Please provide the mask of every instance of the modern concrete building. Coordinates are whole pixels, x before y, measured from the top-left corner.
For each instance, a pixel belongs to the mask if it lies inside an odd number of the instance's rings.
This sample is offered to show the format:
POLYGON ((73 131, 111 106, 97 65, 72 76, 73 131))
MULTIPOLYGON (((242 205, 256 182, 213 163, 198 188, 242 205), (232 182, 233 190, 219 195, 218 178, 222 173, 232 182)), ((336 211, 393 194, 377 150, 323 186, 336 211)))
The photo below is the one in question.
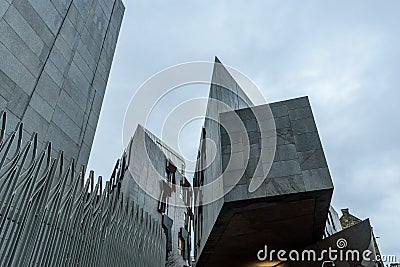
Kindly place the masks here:
MULTIPOLYGON (((221 63, 216 59, 209 98, 218 100, 225 105, 209 103, 201 139, 211 139, 215 144, 217 152, 212 162, 208 162, 207 157, 209 148, 201 142, 197 171, 194 179, 195 203, 194 233, 195 237, 194 249, 196 266, 321 266, 322 261, 312 262, 288 262, 276 261, 262 262, 257 259, 257 252, 267 246, 272 250, 300 250, 308 248, 318 250, 322 250, 333 244, 341 237, 349 238, 349 247, 361 250, 373 247, 371 241, 371 228, 368 220, 354 227, 342 231, 337 214, 330 206, 333 190, 333 184, 308 98, 304 97, 260 106, 254 106, 239 85, 221 63), (223 197, 212 203, 203 200, 207 197, 202 190, 195 189, 214 182, 215 189, 224 193, 223 197), (259 186, 254 190, 252 182, 259 186), (226 107, 235 110, 228 112, 226 107)), ((350 265, 346 262, 335 262, 336 266, 373 266, 374 263, 358 261, 350 265)))
POLYGON ((124 197, 129 198, 163 226, 166 237, 166 266, 190 266, 190 260, 193 212, 192 211, 192 194, 191 185, 184 175, 185 165, 184 161, 180 155, 170 148, 154 135, 139 124, 127 148, 122 160, 124 166, 122 169, 124 173, 119 183, 124 197))
MULTIPOLYGON (((237 127, 228 123, 233 114, 224 112, 224 110, 206 110, 214 118, 219 117, 219 121, 230 129, 220 129, 220 126, 206 119, 204 128, 206 133, 206 137, 212 139, 223 152, 215 154, 220 158, 211 167, 204 170, 204 181, 199 181, 199 174, 193 186, 210 183, 217 176, 223 174, 224 179, 223 183, 224 191, 228 193, 220 201, 198 208, 196 212, 196 227, 195 254, 199 256, 197 266, 214 266, 228 263, 230 267, 255 257, 257 250, 263 247, 267 241, 272 247, 304 246, 313 242, 323 235, 327 215, 333 190, 332 184, 307 97, 252 108, 250 100, 243 97, 245 93, 241 91, 241 97, 247 105, 237 105, 228 86, 235 85, 236 90, 241 90, 232 77, 220 63, 216 61, 210 93, 210 98, 216 98, 231 107, 244 123, 245 131, 238 133, 239 137, 235 141, 232 134, 237 132, 237 127), (266 157, 260 168, 256 169, 259 162, 261 150, 273 153, 274 146, 269 147, 269 138, 276 138, 276 153, 269 173, 263 167, 271 157, 266 157), (273 136, 273 129, 260 129, 257 123, 255 112, 264 120, 274 120, 278 136, 273 136), (230 182, 231 174, 238 169, 245 168, 244 174, 236 185, 230 182), (250 193, 248 188, 253 178, 266 178, 255 192, 250 193), (247 166, 243 166, 246 146, 249 146, 249 158, 247 166), (232 169, 224 170, 230 160, 240 158, 239 163, 233 163, 232 169), (221 87, 213 84, 226 84, 228 90, 221 91, 221 87), (298 225, 310 230, 304 232, 293 225, 298 225), (274 117, 268 118, 267 108, 270 108, 274 117), (248 143, 243 142, 245 136, 249 137, 248 143), (236 257, 232 258, 232 251, 236 251, 236 257), (233 145, 237 147, 233 153, 233 145)), ((200 201, 201 195, 195 197, 196 201, 200 201)))
POLYGON ((45 146, 45 142, 51 141, 54 152, 64 150, 66 159, 76 158, 78 165, 87 163, 104 95, 124 11, 124 6, 121 0, 14 0, 0 0, 0 110, 6 110, 10 125, 15 125, 22 119, 26 133, 31 134, 37 131, 39 139, 39 148, 45 146))

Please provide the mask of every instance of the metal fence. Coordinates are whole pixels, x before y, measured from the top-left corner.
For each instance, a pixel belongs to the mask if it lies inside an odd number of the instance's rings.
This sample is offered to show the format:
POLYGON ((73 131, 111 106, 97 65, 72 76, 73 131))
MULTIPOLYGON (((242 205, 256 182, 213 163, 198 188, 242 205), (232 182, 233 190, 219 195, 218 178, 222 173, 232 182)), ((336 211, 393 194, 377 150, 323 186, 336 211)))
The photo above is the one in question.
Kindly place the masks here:
POLYGON ((94 173, 90 172, 89 177, 84 184, 85 170, 76 171, 73 160, 68 166, 64 166, 65 162, 61 151, 56 159, 51 156, 51 146, 49 142, 42 151, 38 151, 37 135, 33 134, 27 142, 23 143, 23 124, 19 122, 14 131, 5 136, 6 115, 4 111, 1 115, 0 152, 0 266, 158 266, 165 266, 165 236, 159 222, 154 221, 149 215, 132 202, 124 199, 118 188, 118 181, 124 167, 124 160, 117 163, 112 176, 102 191, 102 177, 95 182, 94 173))

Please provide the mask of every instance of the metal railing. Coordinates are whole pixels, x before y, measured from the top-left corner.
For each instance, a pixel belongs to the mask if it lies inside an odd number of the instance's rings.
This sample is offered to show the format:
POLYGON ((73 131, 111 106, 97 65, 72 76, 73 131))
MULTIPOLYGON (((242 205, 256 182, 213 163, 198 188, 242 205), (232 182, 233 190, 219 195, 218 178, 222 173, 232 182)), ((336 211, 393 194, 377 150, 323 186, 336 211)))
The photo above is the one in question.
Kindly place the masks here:
POLYGON ((48 143, 42 151, 38 154, 38 142, 36 132, 23 146, 23 124, 19 123, 14 130, 6 136, 6 115, 3 111, 0 116, 1 121, 0 144, 0 266, 158 266, 165 266, 166 242, 161 225, 131 201, 126 200, 119 191, 118 182, 124 167, 124 160, 118 161, 110 180, 102 191, 102 177, 96 183, 92 172, 84 184, 85 168, 75 172, 75 164, 73 160, 68 166, 64 166, 65 160, 61 151, 56 159, 51 156, 51 143, 48 143))

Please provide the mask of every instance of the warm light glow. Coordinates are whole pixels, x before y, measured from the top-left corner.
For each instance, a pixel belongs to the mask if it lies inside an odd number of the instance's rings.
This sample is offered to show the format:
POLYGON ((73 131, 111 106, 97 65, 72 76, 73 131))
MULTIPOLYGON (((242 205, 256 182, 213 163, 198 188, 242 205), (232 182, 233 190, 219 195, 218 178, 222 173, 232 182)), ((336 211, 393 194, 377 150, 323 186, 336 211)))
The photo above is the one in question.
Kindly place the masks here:
POLYGON ((272 267, 276 266, 281 263, 281 261, 275 260, 276 261, 271 261, 255 262, 248 265, 246 266, 249 267, 272 267))

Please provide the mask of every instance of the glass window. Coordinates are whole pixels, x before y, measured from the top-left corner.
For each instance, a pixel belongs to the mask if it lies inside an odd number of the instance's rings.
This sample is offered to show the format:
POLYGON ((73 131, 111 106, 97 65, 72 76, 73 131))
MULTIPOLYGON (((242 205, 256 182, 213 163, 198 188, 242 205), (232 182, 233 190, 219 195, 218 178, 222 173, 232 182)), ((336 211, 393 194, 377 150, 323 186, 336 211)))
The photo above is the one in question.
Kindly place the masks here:
POLYGON ((178 255, 183 255, 184 249, 184 240, 179 234, 178 243, 178 255))

